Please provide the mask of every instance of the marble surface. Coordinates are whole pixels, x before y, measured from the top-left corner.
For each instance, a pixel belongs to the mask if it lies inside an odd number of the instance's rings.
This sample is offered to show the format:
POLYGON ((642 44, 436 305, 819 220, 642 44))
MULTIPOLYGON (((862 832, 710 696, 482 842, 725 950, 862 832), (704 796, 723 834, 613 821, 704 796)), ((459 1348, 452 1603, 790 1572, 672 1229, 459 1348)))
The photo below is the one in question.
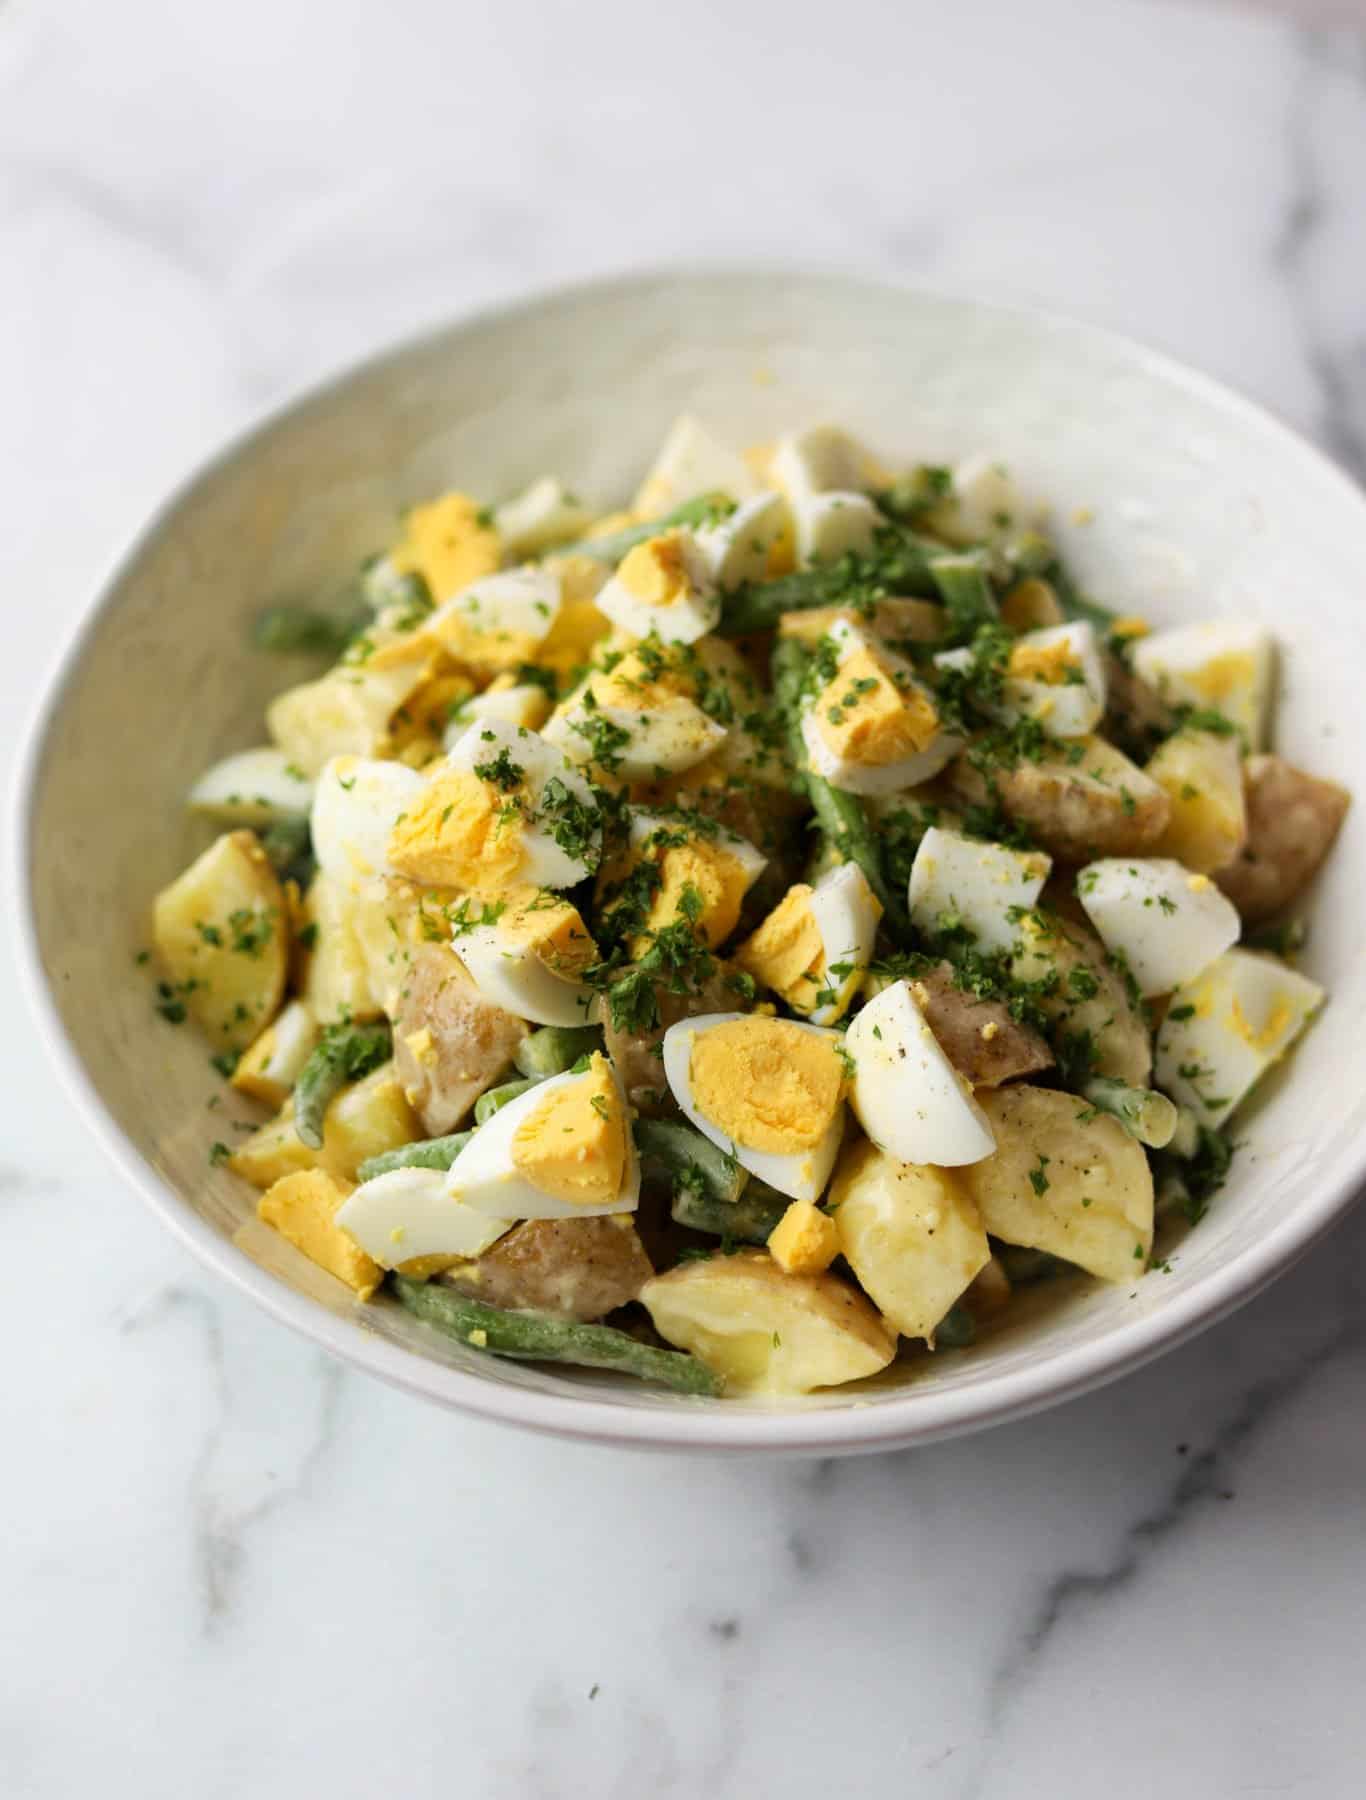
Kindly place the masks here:
MULTIPOLYGON (((373 1794, 762 1796, 884 1791, 934 1797, 1357 1794, 1366 1736, 1358 1694, 1366 1584, 1366 1214, 1349 1221, 1272 1292, 1182 1352, 1101 1394, 1013 1428, 900 1457, 778 1466, 639 1458, 522 1437, 436 1413, 328 1362, 201 1273, 117 1186, 18 1023, 4 1034, 0 1214, 5 1229, 0 1792, 17 1800, 373 1794)), ((261 408, 393 333, 533 283, 679 256, 827 260, 1057 305, 1149 338, 1263 398, 1365 477, 1366 31, 1168 4, 846 5, 815 18, 790 5, 476 7, 467 0, 248 0, 214 13, 164 0, 0 0, 0 572, 9 642, 0 678, 7 755, 36 680, 105 560, 184 467, 261 408)), ((0 1007, 16 1020, 15 976, 0 963, 0 1007)))

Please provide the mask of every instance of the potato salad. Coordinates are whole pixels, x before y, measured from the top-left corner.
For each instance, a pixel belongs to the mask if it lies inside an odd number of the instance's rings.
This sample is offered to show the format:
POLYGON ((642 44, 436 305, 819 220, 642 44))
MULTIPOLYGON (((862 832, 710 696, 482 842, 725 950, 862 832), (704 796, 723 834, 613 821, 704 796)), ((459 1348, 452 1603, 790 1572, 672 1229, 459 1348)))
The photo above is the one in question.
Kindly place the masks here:
POLYGON ((794 1396, 874 1377, 895 1360, 962 1351, 1000 1327, 1022 1289, 1068 1274, 1132 1285, 1209 1206, 1230 1167, 1242 1108, 1325 1000, 1296 962, 1304 897, 1343 820, 1348 795, 1278 756, 1269 738, 1275 647, 1261 625, 1231 614, 1163 628, 1109 611, 1070 578, 1038 507, 990 454, 951 467, 891 464, 845 431, 821 425, 745 450, 682 418, 627 508, 603 517, 551 475, 499 503, 453 491, 412 507, 334 606, 263 613, 257 637, 294 675, 266 710, 264 738, 202 774, 188 805, 219 834, 154 903, 158 1012, 205 1033, 214 1067, 259 1114, 228 1106, 209 1158, 259 1190, 258 1217, 363 1302, 404 1306, 434 1331, 487 1354, 608 1369, 693 1396, 794 1396))

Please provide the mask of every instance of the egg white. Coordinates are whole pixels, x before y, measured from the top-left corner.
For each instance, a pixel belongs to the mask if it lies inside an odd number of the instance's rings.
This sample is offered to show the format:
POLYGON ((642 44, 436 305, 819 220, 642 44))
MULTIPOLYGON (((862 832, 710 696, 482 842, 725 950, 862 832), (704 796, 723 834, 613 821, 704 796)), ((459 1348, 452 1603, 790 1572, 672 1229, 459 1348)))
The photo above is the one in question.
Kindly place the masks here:
POLYGON ((697 765, 716 751, 727 736, 727 728, 711 718, 685 695, 642 709, 599 704, 589 709, 582 698, 571 700, 553 716, 544 729, 544 738, 577 764, 592 761, 592 719, 605 720, 628 734, 628 741, 620 745, 614 755, 620 759, 615 772, 630 781, 655 779, 661 772, 680 773, 697 765))
POLYGON ((746 582, 763 579, 767 571, 770 552, 789 524, 789 506, 781 493, 765 491, 744 502, 724 521, 695 531, 696 541, 708 563, 713 578, 723 591, 729 591, 746 582))
POLYGON ((425 779, 414 770, 398 762, 344 755, 331 758, 318 777, 311 815, 311 831, 314 854, 320 868, 328 875, 347 883, 365 882, 388 871, 388 845, 397 819, 421 794, 425 779))
POLYGON ((799 565, 803 567, 834 562, 847 553, 865 555, 873 549, 877 534, 887 523, 876 507, 863 493, 846 490, 832 490, 798 497, 792 503, 795 549, 799 565))
POLYGON ((478 1257, 508 1231, 513 1220, 492 1218, 462 1203, 448 1192, 446 1171, 413 1167, 392 1170, 359 1185, 334 1214, 335 1221, 382 1267, 391 1269, 414 1258, 430 1256, 478 1257))
MULTIPOLYGON (((892 792, 920 785, 936 776, 962 747, 962 740, 941 728, 923 750, 888 763, 872 765, 842 756, 831 748, 820 731, 813 707, 808 705, 801 722, 803 741, 814 772, 834 785, 865 796, 892 792)), ((914 678, 910 664, 846 619, 837 620, 826 635, 835 648, 839 668, 862 648, 872 648, 883 665, 904 675, 912 687, 922 687, 914 678)))
POLYGON ((905 980, 886 988, 860 1010, 849 1026, 845 1045, 856 1066, 851 1085, 851 1105, 870 1140, 901 1162, 951 1167, 973 1164, 995 1152, 994 1135, 982 1108, 939 1044, 905 980))
POLYGON ((1242 925, 1236 908, 1208 877, 1195 874, 1177 861, 1161 858, 1107 858, 1086 865, 1077 875, 1077 897, 1109 952, 1120 953, 1145 997, 1169 992, 1193 978, 1238 941, 1242 925))
POLYGON ((550 698, 540 686, 528 683, 489 688, 460 702, 452 714, 444 735, 445 748, 453 746, 471 724, 482 720, 495 719, 531 730, 541 729, 550 706, 550 698))
POLYGON ((516 1016, 539 1025, 576 1026, 595 1021, 599 998, 596 991, 578 980, 558 975, 525 944, 510 940, 497 922, 464 930, 454 940, 454 949, 484 998, 516 1016))
POLYGON ((820 424, 782 437, 774 453, 771 466, 773 478, 794 505, 815 495, 835 490, 857 494, 867 489, 873 460, 867 449, 849 433, 838 427, 820 424))
POLYGON ((1203 708, 1215 707, 1243 732, 1250 750, 1262 748, 1274 674, 1274 641, 1269 633, 1254 622, 1230 617, 1186 624, 1135 640, 1130 654, 1135 672, 1171 703, 1203 708), (1229 683, 1227 690, 1211 694, 1209 683, 1222 664, 1229 683))
POLYGON ((807 1015, 813 1025, 832 1026, 847 1010, 864 979, 871 962, 882 909, 862 870, 851 861, 830 869, 815 883, 808 905, 821 937, 827 974, 821 991, 832 991, 834 997, 811 1008, 807 1015), (830 969, 850 965, 842 976, 831 977, 830 969))
POLYGON ((255 826, 268 824, 282 817, 307 817, 312 805, 314 783, 283 750, 272 746, 237 752, 214 765, 194 783, 187 800, 192 810, 221 824, 255 826))
POLYGON ((497 719, 485 719, 470 726, 446 754, 445 765, 452 770, 471 771, 496 759, 503 749, 524 770, 531 817, 522 819, 519 830, 524 859, 519 878, 530 885, 557 889, 572 886, 585 878, 596 865, 601 842, 600 829, 593 832, 587 857, 571 855, 556 843, 552 832, 539 816, 548 782, 557 777, 580 801, 596 809, 597 802, 590 784, 560 751, 534 732, 497 719))
POLYGON ((913 863, 907 892, 912 924, 932 939, 941 929, 941 914, 956 914, 974 935, 978 947, 985 950, 1011 949, 1018 937, 1018 924, 1011 916, 1013 909, 1033 907, 1052 867, 1050 858, 1041 852, 1021 852, 932 825, 923 836, 913 863))
POLYGON ((505 635, 525 637, 538 644, 549 632, 562 605, 562 586, 556 573, 545 565, 528 564, 483 576, 442 601, 425 625, 439 637, 442 624, 453 621, 470 630, 489 636, 505 635))
POLYGON ((653 517, 705 493, 722 493, 738 503, 753 496, 758 486, 743 457, 712 434, 695 416, 686 414, 676 418, 634 500, 634 510, 643 517, 653 517))
POLYGON ((495 508, 493 519, 504 554, 513 557, 530 555, 579 535, 591 521, 591 515, 556 477, 546 476, 534 482, 522 492, 495 508))
POLYGON ((595 602, 599 610, 622 630, 639 639, 655 634, 664 643, 690 644, 715 629, 721 617, 721 592, 713 577, 709 560, 693 533, 682 527, 671 528, 680 540, 686 591, 669 605, 657 605, 644 601, 626 586, 617 572, 599 590, 595 602))

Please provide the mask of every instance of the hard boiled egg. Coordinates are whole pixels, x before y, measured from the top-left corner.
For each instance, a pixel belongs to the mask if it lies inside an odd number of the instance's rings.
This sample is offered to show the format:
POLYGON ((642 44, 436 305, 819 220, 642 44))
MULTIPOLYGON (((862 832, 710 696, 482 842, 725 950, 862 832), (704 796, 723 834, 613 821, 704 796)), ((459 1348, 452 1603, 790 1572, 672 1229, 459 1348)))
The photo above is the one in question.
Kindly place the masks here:
POLYGON ((504 553, 511 557, 529 556, 554 544, 563 543, 579 535, 590 523, 591 515, 558 478, 548 476, 535 481, 521 493, 495 509, 493 519, 504 553))
POLYGON ((1108 951, 1122 958, 1145 996, 1167 993, 1192 979, 1238 941, 1241 927, 1238 912, 1207 875, 1193 872, 1177 861, 1161 858, 1139 859, 1112 858, 1095 861, 1082 869, 1077 876, 1077 896, 1108 951))
POLYGON ((483 1214, 450 1195, 446 1171, 413 1167, 392 1170, 358 1186, 336 1211, 333 1220, 383 1268, 393 1269, 415 1259, 433 1256, 479 1257, 510 1228, 513 1221, 483 1214))
POLYGON ((225 825, 263 826, 283 816, 308 816, 312 802, 313 784, 305 770, 280 748, 263 747, 233 754, 209 769, 192 787, 187 801, 192 810, 225 825))
POLYGON ((822 424, 782 437, 774 452, 771 465, 772 476, 793 504, 826 492, 863 493, 874 484, 878 473, 877 461, 859 441, 840 428, 822 424))
POLYGON ((716 948, 736 929, 745 896, 766 865, 766 858, 747 839, 720 826, 711 834, 668 814, 637 810, 632 814, 625 853, 602 870, 599 904, 610 910, 622 884, 642 862, 652 862, 659 872, 638 935, 632 939, 633 954, 642 954, 649 946, 654 934, 684 919, 702 941, 716 948))
POLYGON ((681 1021, 664 1033, 664 1075, 682 1112, 710 1140, 735 1157, 742 1167, 792 1199, 815 1201, 826 1187, 842 1135, 845 1071, 839 1034, 796 1021, 734 1013, 705 1015, 681 1021))
POLYGON ((832 1025, 846 1012, 870 965, 882 908, 860 867, 848 862, 828 870, 813 887, 796 883, 736 954, 736 963, 790 1006, 819 1025, 832 1025))
MULTIPOLYGON (((1047 735, 1059 740, 1087 735, 1097 727, 1105 711, 1107 687, 1105 672, 1092 625, 1076 621, 1024 633, 1011 646, 998 699, 988 709, 1006 722, 1023 717, 1035 718, 1047 735)), ((969 668, 974 654, 967 648, 940 653, 934 660, 940 668, 969 668)))
POLYGON ((507 677, 498 677, 487 689, 460 702, 453 711, 445 731, 445 744, 449 750, 472 723, 482 720, 495 719, 531 730, 538 730, 544 725, 551 708, 551 700, 544 687, 531 683, 519 683, 507 677))
POLYGON ((1261 749, 1274 673, 1274 647, 1272 637, 1260 626, 1250 621, 1230 617, 1180 626, 1144 637, 1134 642, 1131 653, 1134 670, 1171 704, 1218 710, 1244 733, 1249 750, 1261 749))
POLYGON ((515 886, 572 887, 596 868, 601 848, 601 816, 591 786, 560 752, 534 733, 490 718, 469 727, 439 764, 423 776, 421 790, 396 822, 389 841, 389 864, 411 880, 486 893, 503 892, 515 886))
POLYGON ((694 535, 715 580, 723 591, 729 591, 748 581, 761 580, 768 572, 771 553, 789 526, 788 504, 780 493, 765 491, 744 502, 726 519, 714 525, 697 530, 694 535))
POLYGON ((957 544, 970 544, 998 538, 1029 523, 1032 509, 1004 463, 987 453, 978 453, 960 462, 953 468, 951 495, 934 510, 929 521, 935 533, 957 544))
POLYGON ((572 1026, 590 1022, 598 995, 582 981, 582 974, 598 960, 597 948, 576 908, 569 901, 528 888, 512 895, 493 921, 457 930, 455 950, 484 997, 517 1017, 540 1024, 572 1026))
POLYGON ((349 883, 366 881, 390 871, 388 852, 390 838, 401 815, 424 792, 424 777, 402 763, 344 755, 331 758, 318 777, 311 816, 312 844, 319 867, 328 875, 349 883))
POLYGON ((910 873, 908 902, 913 924, 931 938, 941 935, 956 922, 966 927, 981 950, 1010 949, 1018 937, 1018 910, 1033 908, 1050 870, 1051 858, 1040 852, 1021 852, 932 825, 922 837, 910 873))
POLYGON ((562 587, 558 575, 545 565, 530 564, 486 575, 444 600, 423 624, 422 636, 435 639, 452 656, 477 672, 493 674, 535 660, 536 649, 549 633, 562 606, 562 587))
POLYGON ((875 505, 863 494, 846 490, 832 490, 798 497, 792 501, 795 552, 801 567, 833 562, 845 554, 865 555, 873 549, 878 532, 885 527, 886 521, 875 505))
POLYGON ((909 664, 859 627, 842 618, 835 621, 826 637, 835 652, 836 670, 804 709, 801 732, 814 771, 839 787, 861 794, 876 794, 916 785, 939 773, 961 746, 961 741, 943 729, 932 694, 916 679, 909 664))
POLYGON ((938 1043, 906 982, 899 980, 863 1006, 848 1028, 845 1045, 854 1065, 850 1103, 872 1143, 901 1162, 953 1167, 974 1163, 994 1153, 994 1134, 968 1083, 958 1073, 938 1043))
POLYGON ((511 1100, 476 1130, 447 1173, 448 1192, 469 1207, 500 1220, 585 1217, 633 1211, 639 1198, 639 1166, 633 1143, 629 1109, 610 1063, 601 1055, 593 1055, 588 1071, 555 1076, 511 1100))
POLYGON ((694 767, 712 754, 726 737, 726 727, 709 717, 685 690, 696 682, 683 680, 664 660, 643 648, 619 658, 610 669, 595 673, 558 709, 543 735, 576 763, 593 763, 630 781, 651 780, 694 767))
POLYGON ((745 461, 736 451, 714 436, 695 416, 683 414, 673 424, 633 503, 637 516, 650 519, 702 494, 721 493, 738 502, 754 496, 757 484, 745 461))
POLYGON ((1323 1002, 1324 989, 1271 957, 1235 948, 1225 952, 1192 981, 1176 989, 1157 1037, 1154 1070, 1159 1085, 1207 1126, 1217 1127, 1234 1111, 1263 1073, 1282 1057, 1323 1002))
POLYGON ((635 639, 655 634, 665 643, 691 643, 713 630, 721 618, 721 597, 707 555, 692 532, 679 526, 633 547, 595 598, 598 610, 635 639))

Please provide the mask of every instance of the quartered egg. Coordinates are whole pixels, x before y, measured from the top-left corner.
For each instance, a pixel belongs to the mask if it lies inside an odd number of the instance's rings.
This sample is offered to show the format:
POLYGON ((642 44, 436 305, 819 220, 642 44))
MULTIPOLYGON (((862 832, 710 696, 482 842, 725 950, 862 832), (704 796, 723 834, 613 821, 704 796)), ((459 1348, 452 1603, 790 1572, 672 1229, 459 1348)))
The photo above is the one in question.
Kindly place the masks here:
POLYGON ((1326 998, 1322 987, 1272 957, 1234 948, 1221 955, 1197 977, 1175 991, 1156 1039, 1154 1068, 1157 1084, 1208 1126, 1217 1127, 1234 1111, 1263 1073, 1282 1057, 1326 998))
POLYGON ((851 1087, 852 1107, 870 1140, 901 1162, 953 1167, 974 1163, 994 1153, 994 1134, 970 1087, 941 1048, 905 980, 886 988, 863 1007, 848 1027, 846 1046, 854 1065, 851 1087))
MULTIPOLYGON (((1107 681, 1093 627, 1082 620, 1027 632, 1015 640, 1010 649, 998 699, 986 708, 995 716, 1008 722, 1025 716, 1037 720, 1045 734, 1059 740, 1087 735, 1098 726, 1106 707, 1107 681)), ((974 653, 965 648, 940 653, 934 660, 940 668, 970 668, 974 653)))
POLYGON ((394 1269, 410 1261, 431 1256, 479 1257, 511 1227, 512 1219, 493 1218, 470 1207, 449 1194, 447 1171, 412 1167, 392 1170, 359 1185, 334 1213, 334 1221, 383 1268, 394 1269))
POLYGON ((534 733, 491 718, 468 727, 443 760, 422 775, 421 788, 395 825, 389 841, 389 862, 397 872, 417 881, 490 894, 519 885, 559 888, 575 885, 595 869, 601 849, 601 817, 591 786, 561 753, 534 733))
POLYGON ((633 1211, 638 1203, 640 1180, 629 1109, 610 1063, 597 1053, 586 1071, 555 1076, 513 1099, 478 1127, 447 1173, 447 1192, 470 1208, 498 1219, 539 1219, 585 1217, 633 1211))
POLYGON ((814 771, 838 786, 860 794, 882 793, 922 783, 941 771, 961 747, 961 740, 944 730, 932 694, 916 679, 910 665, 858 626, 839 618, 826 636, 836 655, 836 671, 804 709, 801 732, 814 771))
POLYGON ((551 700, 544 687, 533 683, 519 683, 506 675, 495 679, 483 692, 469 696, 454 707, 445 731, 445 745, 449 750, 472 723, 482 720, 495 719, 532 730, 540 730, 551 711, 551 700))
POLYGON ((644 861, 654 862, 658 873, 639 935, 632 941, 634 955, 648 949, 653 934, 685 918, 699 939, 715 948, 724 942, 736 928, 745 896, 766 865, 766 858, 747 839, 720 826, 711 835, 671 815, 639 810, 633 812, 624 853, 605 866, 600 879, 599 904, 609 912, 619 886, 644 861))
POLYGON ((695 531, 694 536, 716 582, 723 591, 729 591, 746 582, 763 579, 768 572, 771 553, 789 527, 789 512, 786 500, 777 492, 765 491, 744 502, 722 522, 695 531))
POLYGON ((772 455, 771 474, 793 505, 830 491, 861 494, 873 485, 879 472, 876 459, 858 440, 840 428, 822 424, 782 437, 772 455))
POLYGON ((932 825, 922 837, 910 873, 908 901, 912 922, 931 939, 956 924, 966 927, 982 950, 1007 950, 1018 940, 1018 913, 1034 906, 1050 871, 1051 859, 1042 852, 1021 852, 932 825))
POLYGON ((833 562, 846 554, 865 555, 873 549, 877 535, 888 523, 874 504, 862 493, 846 490, 833 490, 797 497, 792 502, 794 545, 798 564, 803 567, 833 562))
POLYGON ((1135 672, 1171 704, 1219 711, 1243 732, 1250 751, 1261 749, 1274 674, 1274 649, 1272 636, 1256 623, 1231 617, 1184 625, 1140 638, 1133 644, 1131 655, 1135 672))
POLYGON ((694 415, 682 415, 673 423, 633 502, 633 511, 642 518, 652 518, 702 494, 721 493, 738 503, 754 495, 757 485, 751 471, 739 453, 713 435, 694 415))
POLYGON ((795 884, 736 954, 736 963, 781 999, 817 1025, 832 1025, 847 1011, 870 965, 882 908, 860 867, 848 862, 828 870, 814 886, 795 884))
POLYGON ((692 768, 712 754, 727 736, 726 727, 711 718, 684 690, 696 682, 685 682, 659 658, 637 650, 618 659, 610 669, 594 673, 557 711, 545 729, 545 738, 576 763, 593 763, 630 781, 650 780, 692 768))
POLYGON ((961 461, 953 468, 951 494, 931 512, 929 523, 936 534, 956 544, 971 544, 995 539, 1029 524, 1034 510, 1023 496, 1007 466, 989 454, 979 453, 961 461))
POLYGON ((690 530, 678 526, 635 546, 628 552, 615 573, 595 597, 598 610, 631 636, 642 639, 655 633, 663 643, 691 643, 713 630, 720 620, 721 597, 708 556, 690 530))
POLYGON ((513 892, 492 922, 460 928, 453 943, 457 954, 484 997, 514 1015, 537 1024, 572 1026, 589 1022, 594 1011, 597 993, 582 980, 583 973, 598 960, 597 948, 577 909, 569 901, 531 888, 513 892))
POLYGON ((480 673, 494 674, 534 660, 537 648, 548 635, 562 606, 562 585, 556 573, 544 565, 530 564, 484 576, 449 597, 423 623, 422 636, 436 640, 457 661, 480 673))
POLYGON ((511 557, 532 555, 552 545, 564 543, 584 532, 592 516, 558 478, 546 476, 534 482, 523 492, 494 509, 493 522, 505 554, 511 557))
POLYGON ((1110 858, 1092 862, 1077 873, 1077 897, 1109 952, 1120 957, 1145 996, 1167 993, 1189 981, 1237 942, 1242 925, 1237 911, 1207 874, 1193 872, 1178 861, 1161 858, 1110 858))
POLYGON ((391 872, 387 847, 397 821, 425 790, 423 776, 402 763, 343 755, 330 759, 318 777, 311 815, 311 832, 314 854, 321 869, 328 875, 352 884, 391 872))
POLYGON ((720 1013, 683 1020, 666 1031, 663 1043, 665 1076, 673 1096, 688 1119, 713 1142, 735 1157, 742 1167, 792 1199, 814 1201, 825 1190, 843 1131, 845 1073, 840 1034, 795 1021, 736 1013, 720 1013))
POLYGON ((307 816, 311 808, 314 784, 307 773, 281 748, 263 747, 233 754, 209 769, 193 786, 187 799, 191 810, 226 825, 266 825, 282 816, 307 816))

